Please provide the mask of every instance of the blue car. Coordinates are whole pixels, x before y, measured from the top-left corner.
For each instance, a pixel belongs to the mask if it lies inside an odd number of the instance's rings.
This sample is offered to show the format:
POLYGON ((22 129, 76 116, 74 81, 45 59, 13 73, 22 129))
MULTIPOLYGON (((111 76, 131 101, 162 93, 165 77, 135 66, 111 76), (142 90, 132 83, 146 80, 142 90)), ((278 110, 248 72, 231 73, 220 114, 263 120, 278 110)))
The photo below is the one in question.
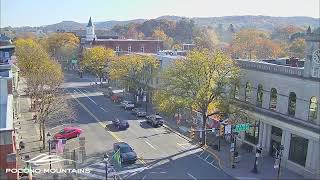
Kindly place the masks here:
POLYGON ((120 159, 121 163, 135 163, 137 159, 137 155, 132 147, 128 144, 124 142, 117 142, 119 143, 114 143, 113 148, 115 154, 120 148, 120 159))

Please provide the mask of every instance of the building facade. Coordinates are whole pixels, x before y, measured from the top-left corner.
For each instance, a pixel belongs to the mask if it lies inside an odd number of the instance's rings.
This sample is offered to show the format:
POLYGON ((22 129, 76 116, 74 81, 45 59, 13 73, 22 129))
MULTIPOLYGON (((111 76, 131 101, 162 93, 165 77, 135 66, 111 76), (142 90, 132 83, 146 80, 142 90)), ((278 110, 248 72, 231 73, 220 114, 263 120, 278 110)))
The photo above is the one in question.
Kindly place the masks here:
POLYGON ((159 40, 149 40, 127 39, 120 39, 119 40, 117 36, 109 36, 109 38, 104 38, 107 36, 101 37, 97 37, 95 33, 94 26, 90 17, 88 24, 86 28, 86 37, 81 39, 81 43, 82 49, 84 48, 88 48, 96 46, 103 46, 103 47, 112 49, 118 53, 116 54, 137 53, 156 53, 159 51, 163 50, 163 41, 159 40))
POLYGON ((263 148, 264 155, 274 156, 281 144, 284 147, 282 160, 282 166, 286 167, 306 177, 315 177, 320 178, 320 114, 319 110, 320 88, 320 35, 309 32, 305 37, 307 45, 307 50, 304 67, 293 67, 289 65, 281 65, 263 62, 257 62, 242 60, 237 61, 243 72, 241 79, 239 84, 235 86, 235 100, 237 104, 246 109, 249 116, 247 121, 257 126, 251 127, 249 131, 240 134, 240 140, 244 143, 254 146, 258 145, 263 148))

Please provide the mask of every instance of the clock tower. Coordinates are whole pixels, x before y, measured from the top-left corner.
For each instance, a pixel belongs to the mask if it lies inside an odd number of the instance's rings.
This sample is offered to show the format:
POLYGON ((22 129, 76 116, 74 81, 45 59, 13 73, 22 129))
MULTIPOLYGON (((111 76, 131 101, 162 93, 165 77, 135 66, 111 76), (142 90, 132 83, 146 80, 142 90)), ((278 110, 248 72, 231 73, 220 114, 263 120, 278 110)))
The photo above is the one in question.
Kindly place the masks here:
POLYGON ((306 45, 306 54, 304 66, 304 77, 308 77, 319 78, 320 80, 320 34, 315 34, 318 32, 313 32, 312 34, 311 30, 310 25, 305 35, 306 45))
POLYGON ((96 39, 95 31, 94 30, 94 26, 92 22, 91 17, 90 18, 88 24, 86 27, 86 41, 94 41, 92 40, 96 39))

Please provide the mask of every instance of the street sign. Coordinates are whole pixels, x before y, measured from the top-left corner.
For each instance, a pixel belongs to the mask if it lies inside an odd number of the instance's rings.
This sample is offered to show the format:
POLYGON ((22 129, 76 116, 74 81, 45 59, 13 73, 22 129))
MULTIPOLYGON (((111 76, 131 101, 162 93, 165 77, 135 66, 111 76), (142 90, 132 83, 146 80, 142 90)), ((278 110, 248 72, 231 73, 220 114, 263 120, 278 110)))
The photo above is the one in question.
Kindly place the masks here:
POLYGON ((77 62, 77 60, 76 59, 72 59, 71 62, 72 64, 76 64, 77 62))
POLYGON ((233 131, 238 132, 242 132, 248 130, 250 128, 250 124, 248 123, 244 123, 246 124, 239 124, 235 126, 235 130, 233 131))
POLYGON ((224 134, 226 135, 231 134, 231 129, 232 129, 231 125, 227 125, 225 126, 225 130, 224 134))

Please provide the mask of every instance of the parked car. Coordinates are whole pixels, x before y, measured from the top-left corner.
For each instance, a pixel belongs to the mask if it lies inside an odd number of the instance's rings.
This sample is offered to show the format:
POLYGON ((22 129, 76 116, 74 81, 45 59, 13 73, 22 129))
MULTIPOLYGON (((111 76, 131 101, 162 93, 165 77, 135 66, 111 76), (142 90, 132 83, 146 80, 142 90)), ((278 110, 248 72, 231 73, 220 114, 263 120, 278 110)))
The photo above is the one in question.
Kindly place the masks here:
POLYGON ((152 125, 154 127, 159 127, 163 125, 163 118, 161 116, 157 115, 150 115, 146 117, 146 121, 152 125))
POLYGON ((146 111, 142 108, 134 108, 132 111, 133 114, 138 117, 145 117, 147 115, 146 111))
POLYGON ((124 109, 126 110, 130 110, 134 108, 135 106, 135 104, 131 101, 123 101, 123 103, 121 104, 124 109))
POLYGON ((127 130, 125 129, 129 128, 129 124, 127 120, 120 119, 122 120, 118 119, 114 119, 113 121, 112 119, 112 124, 119 130, 127 130))
POLYGON ((115 154, 120 148, 120 159, 121 163, 135 163, 137 159, 137 155, 133 148, 128 144, 124 142, 116 142, 118 143, 114 143, 113 148, 115 154))
POLYGON ((78 128, 71 127, 67 127, 63 129, 59 132, 54 135, 54 139, 69 139, 77 137, 79 137, 82 132, 82 129, 78 128))

